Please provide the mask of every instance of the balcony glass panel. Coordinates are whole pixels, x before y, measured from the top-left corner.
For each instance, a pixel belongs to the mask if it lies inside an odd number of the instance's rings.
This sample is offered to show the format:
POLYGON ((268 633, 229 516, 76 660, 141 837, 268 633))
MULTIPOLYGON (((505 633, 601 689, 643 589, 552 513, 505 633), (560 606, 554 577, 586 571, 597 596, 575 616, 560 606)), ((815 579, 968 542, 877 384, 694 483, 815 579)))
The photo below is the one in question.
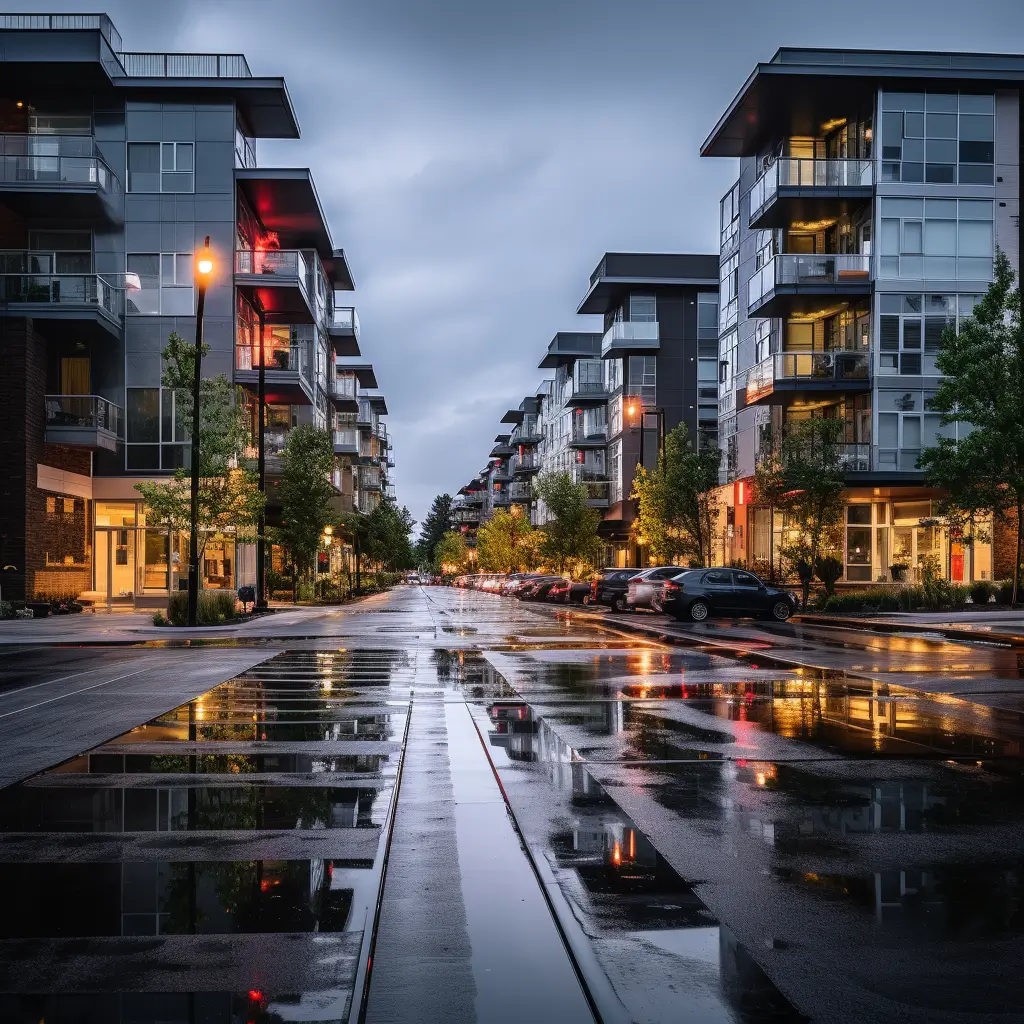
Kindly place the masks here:
POLYGON ((762 209, 775 199, 779 188, 793 187, 814 188, 869 187, 873 185, 873 164, 871 160, 795 158, 785 157, 776 161, 754 185, 750 191, 750 215, 752 220, 756 218, 762 209))
POLYGON ((351 375, 340 375, 335 378, 332 388, 332 393, 335 398, 355 401, 356 395, 356 378, 351 375))
POLYGON ((2 274, 2 301, 9 303, 37 303, 58 306, 92 306, 107 312, 112 318, 121 319, 124 311, 124 290, 113 286, 105 279, 97 275, 2 274))
POLYGON ((837 286, 867 282, 870 278, 870 256, 857 254, 841 255, 815 255, 781 254, 773 257, 751 277, 748 286, 748 304, 751 308, 766 295, 779 286, 837 286))
POLYGON ((77 186, 94 185, 104 193, 115 194, 121 191, 120 180, 97 153, 92 135, 8 134, 0 134, 0 182, 7 184, 44 184, 77 186))
POLYGON ((645 348, 656 349, 660 346, 659 326, 657 321, 618 321, 613 323, 605 333, 602 340, 602 354, 616 348, 641 349, 645 348))
POLYGON ((123 414, 120 408, 99 396, 89 395, 45 395, 46 423, 48 427, 62 427, 103 430, 115 435, 118 439, 123 439, 124 433, 123 414))
POLYGON ((331 325, 332 328, 340 330, 351 330, 358 339, 359 333, 359 320, 357 312, 353 307, 340 307, 336 306, 332 308, 331 325))

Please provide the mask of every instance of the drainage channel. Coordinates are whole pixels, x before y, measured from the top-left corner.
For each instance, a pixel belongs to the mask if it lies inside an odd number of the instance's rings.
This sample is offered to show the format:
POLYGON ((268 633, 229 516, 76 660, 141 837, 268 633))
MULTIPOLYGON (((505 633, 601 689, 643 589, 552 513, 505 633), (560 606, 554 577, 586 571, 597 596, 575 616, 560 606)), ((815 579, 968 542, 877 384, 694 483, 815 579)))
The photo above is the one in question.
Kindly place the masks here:
POLYGON ((341 1024, 359 1020, 366 996, 407 735, 416 654, 391 650, 284 651, 174 709, 0 793, 0 856, 9 894, 0 925, 0 1021, 312 1020, 341 1024))

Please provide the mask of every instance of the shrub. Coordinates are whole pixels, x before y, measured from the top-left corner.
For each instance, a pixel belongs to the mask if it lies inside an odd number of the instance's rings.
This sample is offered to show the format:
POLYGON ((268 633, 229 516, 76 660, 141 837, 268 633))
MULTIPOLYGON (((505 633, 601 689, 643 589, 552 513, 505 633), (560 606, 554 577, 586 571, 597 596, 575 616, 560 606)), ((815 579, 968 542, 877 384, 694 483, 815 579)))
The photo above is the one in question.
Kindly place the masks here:
POLYGON ((296 601, 310 601, 314 599, 314 585, 308 582, 299 582, 296 588, 296 601))
POLYGON ((161 627, 165 626, 169 624, 162 611, 158 610, 153 613, 152 621, 154 626, 161 627))
POLYGON ((1008 605, 1012 604, 1013 594, 1013 580, 999 582, 997 585, 996 595, 998 603, 1008 605))
MULTIPOLYGON (((199 626, 217 625, 236 617, 237 595, 234 590, 204 590, 199 593, 197 616, 199 626)), ((171 626, 186 626, 188 619, 188 593, 178 591, 170 595, 168 606, 168 616, 171 626)))
POLYGON ((830 596, 834 594, 836 582, 842 577, 844 569, 843 563, 839 558, 830 555, 817 558, 814 568, 815 574, 824 586, 826 594, 830 596))
POLYGON ((14 606, 10 603, 12 602, 0 600, 0 619, 13 619, 15 616, 14 606))
POLYGON ((974 604, 986 604, 990 596, 994 591, 993 585, 988 581, 975 581, 968 587, 971 599, 974 604))

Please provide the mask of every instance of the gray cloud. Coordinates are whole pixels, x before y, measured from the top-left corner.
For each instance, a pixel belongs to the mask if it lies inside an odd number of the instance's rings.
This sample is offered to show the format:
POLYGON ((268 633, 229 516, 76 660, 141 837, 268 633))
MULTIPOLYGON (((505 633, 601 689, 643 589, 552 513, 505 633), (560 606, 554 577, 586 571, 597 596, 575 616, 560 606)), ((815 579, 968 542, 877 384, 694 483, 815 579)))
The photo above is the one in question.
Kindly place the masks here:
MULTIPOLYGON (((261 162, 312 166, 336 241, 349 252, 355 272, 364 343, 388 400, 396 451, 398 496, 421 520, 435 493, 455 490, 483 466, 501 414, 533 389, 544 374, 535 365, 556 330, 589 328, 594 322, 573 313, 604 250, 716 251, 718 200, 736 175, 734 163, 699 159, 699 146, 752 68, 783 44, 1022 52, 1024 29, 1019 0, 977 0, 966 17, 963 0, 861 0, 854 13, 813 0, 708 4, 687 0, 633 0, 626 2, 554 0, 289 0, 108 0, 105 6, 130 49, 244 51, 255 73, 285 75, 304 132, 301 142, 260 143, 261 162)), ((52 2, 22 2, 20 10, 50 10, 52 2)), ((88 12, 101 5, 85 0, 64 7, 88 12)))

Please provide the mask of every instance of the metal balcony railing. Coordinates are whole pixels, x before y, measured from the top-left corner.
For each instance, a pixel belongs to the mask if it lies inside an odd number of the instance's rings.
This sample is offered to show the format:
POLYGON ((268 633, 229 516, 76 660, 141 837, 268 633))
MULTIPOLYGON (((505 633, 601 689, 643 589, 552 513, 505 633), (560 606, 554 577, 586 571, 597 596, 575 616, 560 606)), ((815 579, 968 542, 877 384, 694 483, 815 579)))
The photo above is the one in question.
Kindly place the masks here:
POLYGON ((575 444, 594 443, 600 443, 606 440, 607 436, 607 425, 594 426, 579 422, 574 422, 572 426, 571 437, 571 443, 575 444))
POLYGON ((104 160, 98 155, 93 137, 85 135, 9 134, 0 134, 0 183, 7 185, 43 185, 78 189, 82 186, 96 186, 99 191, 112 196, 122 192, 121 182, 104 160))
POLYGON ((102 397, 93 395, 45 395, 46 427, 64 427, 88 430, 93 429, 109 432, 119 439, 124 439, 123 413, 120 408, 102 397))
POLYGON ((293 281, 307 294, 309 284, 312 278, 315 254, 301 250, 281 250, 237 250, 235 254, 235 273, 241 275, 251 275, 271 277, 293 281))
POLYGON ((8 303, 38 303, 42 305, 92 307, 104 312, 119 322, 124 314, 124 290, 113 285, 103 277, 93 274, 0 274, 0 287, 2 291, 2 301, 8 303))
POLYGON ((750 189, 750 220, 755 221, 762 210, 774 200, 780 188, 788 187, 834 189, 846 187, 872 187, 874 178, 872 160, 797 158, 784 157, 777 160, 750 189))
POLYGON ((660 339, 659 324, 655 321, 616 321, 604 334, 602 340, 602 356, 617 348, 633 350, 647 349, 654 350, 660 348, 660 339))
POLYGON ((57 31, 80 30, 98 30, 114 52, 120 51, 122 43, 121 37, 107 15, 99 14, 5 14, 0 16, 0 29, 5 30, 57 31))
POLYGON ((532 499, 532 491, 530 483, 512 483, 509 489, 510 500, 517 503, 529 503, 532 499))
POLYGON ((117 56, 127 77, 165 78, 248 78, 253 77, 243 54, 117 52, 117 56))
POLYGON ((858 254, 826 254, 822 255, 780 254, 773 257, 751 277, 748 286, 748 307, 751 308, 765 296, 779 286, 838 286, 865 283, 870 280, 870 256, 858 254))
POLYGON ((356 377, 344 375, 346 376, 338 376, 333 380, 331 391, 333 397, 340 400, 345 400, 356 401, 356 377))

